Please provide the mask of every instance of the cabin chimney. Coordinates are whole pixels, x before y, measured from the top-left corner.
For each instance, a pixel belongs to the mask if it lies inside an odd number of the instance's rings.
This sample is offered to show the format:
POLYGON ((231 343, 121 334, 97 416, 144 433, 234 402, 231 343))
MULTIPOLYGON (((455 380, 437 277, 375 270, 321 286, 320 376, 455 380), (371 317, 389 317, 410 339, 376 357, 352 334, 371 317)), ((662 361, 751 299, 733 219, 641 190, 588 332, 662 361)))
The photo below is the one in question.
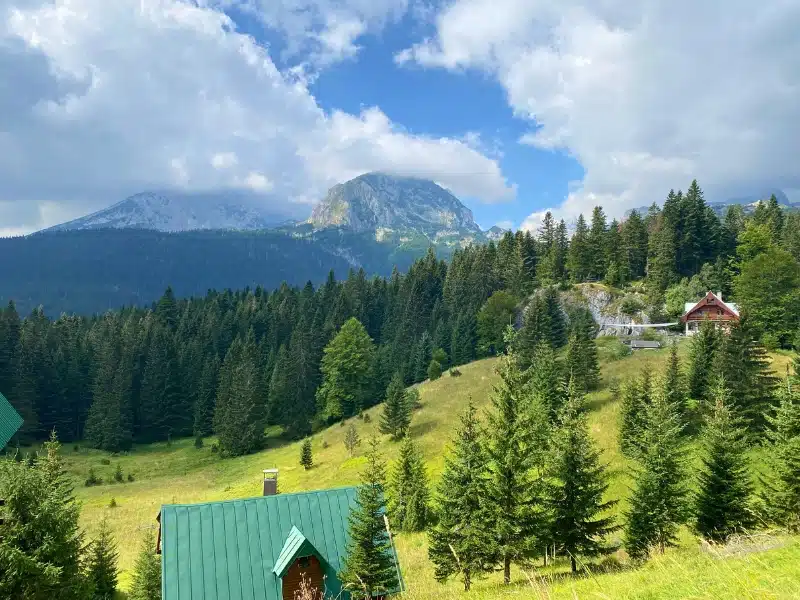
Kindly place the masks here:
POLYGON ((264 475, 263 486, 263 496, 270 496, 278 494, 277 480, 278 476, 278 469, 266 469, 262 471, 264 475))
POLYGON ((716 294, 717 298, 721 301, 723 301, 723 296, 721 291, 717 291, 716 294))

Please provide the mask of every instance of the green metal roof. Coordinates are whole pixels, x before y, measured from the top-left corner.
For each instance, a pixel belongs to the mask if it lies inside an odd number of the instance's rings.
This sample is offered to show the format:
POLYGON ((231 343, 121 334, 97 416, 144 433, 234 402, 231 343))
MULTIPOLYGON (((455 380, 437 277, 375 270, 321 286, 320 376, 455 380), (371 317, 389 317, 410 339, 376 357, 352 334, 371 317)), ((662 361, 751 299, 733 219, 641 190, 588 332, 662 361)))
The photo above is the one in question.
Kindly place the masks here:
POLYGON ((338 577, 346 552, 350 511, 355 505, 356 487, 336 489, 189 505, 164 505, 161 510, 162 546, 162 600, 281 600, 281 574, 304 547, 312 547, 326 568, 326 585, 332 591, 338 591, 338 577))
POLYGON ((274 567, 272 572, 279 577, 282 577, 297 557, 308 556, 315 555, 319 557, 319 553, 296 526, 293 526, 286 540, 274 567))
POLYGON ((2 393, 0 393, 0 451, 4 448, 8 442, 21 427, 23 420, 11 405, 2 393))

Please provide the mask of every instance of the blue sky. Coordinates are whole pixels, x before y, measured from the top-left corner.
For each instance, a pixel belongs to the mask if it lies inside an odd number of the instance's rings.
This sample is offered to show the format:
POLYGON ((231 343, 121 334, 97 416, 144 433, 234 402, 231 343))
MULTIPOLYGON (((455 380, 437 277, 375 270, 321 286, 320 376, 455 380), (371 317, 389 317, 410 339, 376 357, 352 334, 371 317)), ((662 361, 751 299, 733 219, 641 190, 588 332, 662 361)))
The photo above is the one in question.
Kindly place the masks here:
POLYGON ((0 0, 0 235, 26 233, 97 210, 139 191, 177 189, 190 193, 246 190, 274 209, 304 217, 330 186, 372 170, 433 179, 463 198, 484 228, 500 222, 535 230, 545 209, 569 220, 600 203, 611 216, 663 199, 670 188, 684 188, 697 177, 709 200, 748 196, 779 187, 800 201, 797 159, 800 150, 800 5, 776 0, 650 1, 592 0, 91 0, 0 0))

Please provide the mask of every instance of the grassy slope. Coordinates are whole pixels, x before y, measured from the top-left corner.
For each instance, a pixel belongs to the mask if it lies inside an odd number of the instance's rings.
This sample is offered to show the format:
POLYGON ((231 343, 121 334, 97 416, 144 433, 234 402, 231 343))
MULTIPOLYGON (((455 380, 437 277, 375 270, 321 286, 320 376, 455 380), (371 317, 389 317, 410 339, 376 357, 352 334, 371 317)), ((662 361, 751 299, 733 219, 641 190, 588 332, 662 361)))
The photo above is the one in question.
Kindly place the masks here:
MULTIPOLYGON (((82 521, 91 534, 102 516, 107 514, 120 545, 120 567, 127 572, 132 566, 142 528, 153 527, 161 503, 194 502, 260 495, 262 468, 280 468, 279 489, 284 492, 340 486, 356 483, 364 458, 349 458, 342 442, 346 428, 337 425, 313 436, 315 468, 307 472, 298 465, 300 443, 284 444, 276 439, 260 454, 222 461, 207 446, 196 450, 191 439, 136 448, 129 456, 112 457, 109 466, 100 462, 109 456, 98 451, 64 449, 69 471, 75 476, 76 491, 83 504, 82 521), (119 462, 125 474, 132 472, 136 482, 83 488, 90 467, 107 482, 113 481, 113 472, 119 462), (118 506, 112 510, 107 507, 113 496, 118 506)), ((789 538, 768 540, 779 549, 718 560, 701 550, 687 533, 682 549, 667 554, 642 569, 577 579, 567 578, 552 570, 544 573, 547 583, 532 581, 522 572, 514 574, 520 586, 501 588, 493 577, 479 583, 470 595, 476 598, 499 598, 519 594, 536 598, 800 598, 800 540, 789 538)), ((425 455, 432 479, 438 478, 443 465, 443 455, 457 418, 471 396, 478 407, 487 406, 495 360, 488 359, 462 367, 462 377, 447 377, 420 385, 422 409, 415 414, 411 434, 417 439, 425 455)), ((617 451, 618 404, 608 390, 610 383, 637 373, 646 363, 657 369, 666 357, 666 351, 647 351, 616 361, 602 360, 603 387, 590 396, 591 428, 603 451, 612 476, 609 496, 625 500, 630 484, 625 460, 617 451)), ((424 535, 400 535, 397 542, 411 598, 436 598, 461 596, 457 583, 440 586, 433 581, 432 571, 427 561, 424 535)), ((354 420, 363 440, 377 431, 381 407, 369 410, 370 422, 354 420)), ((385 456, 394 460, 399 446, 382 437, 385 456)), ((774 369, 784 373, 788 356, 775 356, 774 369)), ((121 584, 126 587, 129 573, 123 573, 121 584)), ((607 354, 601 340, 601 358, 607 354)), ((624 511, 624 501, 617 510, 624 511)))

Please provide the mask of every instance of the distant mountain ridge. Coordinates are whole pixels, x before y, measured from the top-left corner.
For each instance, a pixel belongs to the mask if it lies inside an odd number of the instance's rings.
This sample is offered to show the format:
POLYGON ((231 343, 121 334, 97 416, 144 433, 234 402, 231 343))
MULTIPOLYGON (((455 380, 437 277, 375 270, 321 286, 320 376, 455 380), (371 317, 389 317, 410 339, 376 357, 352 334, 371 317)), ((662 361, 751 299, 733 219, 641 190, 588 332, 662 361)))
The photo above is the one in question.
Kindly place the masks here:
POLYGON ((74 220, 52 227, 51 231, 102 229, 143 229, 164 232, 176 232, 202 230, 257 230, 273 228, 291 221, 288 215, 271 211, 245 194, 230 193, 222 194, 191 194, 176 192, 143 192, 131 196, 107 208, 74 220))
MULTIPOLYGON (((760 202, 769 200, 772 195, 775 195, 776 199, 780 205, 789 210, 795 210, 800 209, 800 202, 790 202, 787 195, 781 189, 772 189, 760 194, 736 198, 725 201, 707 202, 708 206, 719 216, 723 215, 729 206, 738 205, 743 206, 744 211, 747 215, 752 212, 760 202)), ((643 216, 647 214, 650 208, 649 206, 644 206, 633 209, 629 209, 624 213, 627 218, 634 210, 643 216)), ((661 206, 662 202, 657 204, 661 206)))

